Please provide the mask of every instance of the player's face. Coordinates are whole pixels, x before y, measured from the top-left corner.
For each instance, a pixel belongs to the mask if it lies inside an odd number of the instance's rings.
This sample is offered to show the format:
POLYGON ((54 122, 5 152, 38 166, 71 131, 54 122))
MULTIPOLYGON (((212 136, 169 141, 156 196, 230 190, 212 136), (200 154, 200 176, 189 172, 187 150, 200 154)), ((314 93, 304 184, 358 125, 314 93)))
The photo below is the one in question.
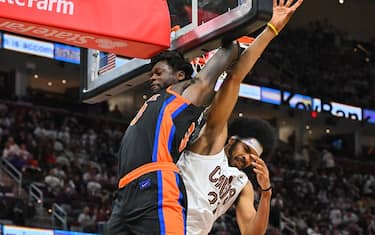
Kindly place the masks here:
POLYGON ((254 162, 257 155, 257 153, 248 146, 245 144, 241 142, 236 142, 232 144, 230 153, 229 157, 228 155, 229 165, 235 167, 239 169, 244 169, 250 166, 252 162, 254 162))
POLYGON ((154 65, 151 71, 150 80, 150 88, 153 93, 156 93, 163 89, 168 87, 169 86, 178 82, 179 80, 178 72, 175 72, 172 67, 167 64, 168 63, 164 61, 160 61, 154 65))

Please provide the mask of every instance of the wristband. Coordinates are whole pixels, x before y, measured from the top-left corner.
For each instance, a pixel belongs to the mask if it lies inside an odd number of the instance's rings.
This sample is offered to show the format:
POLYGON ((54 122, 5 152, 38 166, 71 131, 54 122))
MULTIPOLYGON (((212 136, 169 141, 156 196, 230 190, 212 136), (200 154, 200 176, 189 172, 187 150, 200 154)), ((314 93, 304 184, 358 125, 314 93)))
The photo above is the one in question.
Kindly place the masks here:
POLYGON ((276 37, 279 33, 278 30, 276 28, 272 23, 268 22, 267 25, 273 32, 275 35, 276 37))
POLYGON ((261 189, 262 192, 264 192, 272 190, 272 186, 269 187, 265 189, 261 189))

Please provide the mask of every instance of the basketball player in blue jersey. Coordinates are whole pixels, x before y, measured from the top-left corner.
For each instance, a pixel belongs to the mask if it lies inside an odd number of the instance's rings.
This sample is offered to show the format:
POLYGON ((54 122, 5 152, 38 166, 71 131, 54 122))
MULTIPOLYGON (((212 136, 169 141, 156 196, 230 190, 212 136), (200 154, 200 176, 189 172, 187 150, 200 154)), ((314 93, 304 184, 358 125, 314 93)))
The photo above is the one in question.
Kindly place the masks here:
POLYGON ((241 83, 272 39, 282 30, 298 7, 302 4, 302 0, 293 3, 293 0, 273 0, 273 16, 263 31, 242 54, 223 83, 216 95, 208 111, 206 123, 197 139, 184 151, 177 164, 181 172, 188 196, 188 205, 187 233, 203 235, 209 233, 215 220, 235 203, 236 209, 236 218, 241 234, 257 235, 264 234, 267 228, 272 191, 268 169, 262 157, 267 157, 274 149, 276 138, 273 130, 267 122, 255 119, 240 119, 235 121, 229 130, 229 139, 227 123, 237 101, 241 83), (252 166, 262 193, 257 211, 254 207, 254 190, 246 174, 242 170, 252 166))
POLYGON ((181 177, 175 164, 185 147, 190 135, 194 131, 195 123, 202 111, 202 107, 210 102, 217 79, 228 65, 238 58, 239 48, 236 43, 220 49, 215 56, 209 60, 206 66, 195 77, 191 78, 193 70, 191 64, 184 59, 178 52, 164 52, 152 59, 152 67, 150 80, 151 88, 154 94, 146 101, 130 124, 121 142, 119 153, 119 178, 118 191, 113 203, 113 209, 108 224, 106 234, 114 235, 137 234, 185 234, 187 205, 186 191, 181 177))

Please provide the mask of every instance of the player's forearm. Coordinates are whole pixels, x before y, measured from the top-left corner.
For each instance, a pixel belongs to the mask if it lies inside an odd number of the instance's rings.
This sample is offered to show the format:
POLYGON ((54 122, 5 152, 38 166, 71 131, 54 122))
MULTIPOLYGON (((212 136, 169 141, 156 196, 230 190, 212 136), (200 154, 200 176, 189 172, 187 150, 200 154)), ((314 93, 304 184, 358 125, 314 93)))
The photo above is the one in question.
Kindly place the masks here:
POLYGON ((269 44, 271 41, 275 36, 275 35, 269 27, 266 27, 261 34, 259 34, 256 38, 251 44, 242 54, 239 60, 232 70, 232 79, 236 80, 238 82, 242 82, 248 73, 250 72, 254 65, 262 54, 265 49, 269 44))
POLYGON ((218 50, 214 55, 207 63, 203 69, 202 69, 198 75, 199 79, 203 82, 210 86, 214 87, 218 78, 228 67, 231 64, 238 58, 240 51, 240 49, 238 45, 234 42, 229 44, 218 49, 218 50))
POLYGON ((245 231, 242 235, 264 235, 267 229, 269 217, 270 209, 270 203, 272 192, 270 191, 265 191, 267 192, 262 192, 261 198, 258 207, 255 218, 253 219, 252 223, 249 223, 248 226, 245 231))
MULTIPOLYGON (((240 84, 235 83, 230 79, 226 79, 219 90, 216 94, 214 99, 212 103, 207 117, 206 126, 207 129, 217 130, 221 131, 223 128, 227 129, 227 123, 233 110, 238 98, 239 88, 240 90, 240 84)), ((220 133, 216 133, 212 133, 214 139, 220 133)))
POLYGON ((215 54, 207 63, 205 66, 199 73, 193 84, 188 88, 187 92, 189 92, 188 98, 194 97, 195 101, 191 101, 196 105, 205 105, 210 103, 213 97, 214 92, 214 88, 219 77, 238 56, 239 52, 239 49, 237 45, 232 44, 229 46, 220 48, 215 54))

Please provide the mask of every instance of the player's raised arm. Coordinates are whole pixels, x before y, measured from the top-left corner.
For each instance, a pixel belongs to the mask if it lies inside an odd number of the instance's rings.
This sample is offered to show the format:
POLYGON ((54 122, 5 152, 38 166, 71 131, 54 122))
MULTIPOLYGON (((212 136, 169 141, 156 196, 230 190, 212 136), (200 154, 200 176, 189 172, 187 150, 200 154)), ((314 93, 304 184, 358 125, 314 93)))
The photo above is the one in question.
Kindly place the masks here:
POLYGON ((289 0, 284 4, 283 0, 281 0, 277 4, 277 0, 273 0, 273 14, 272 18, 262 33, 258 35, 248 48, 244 51, 223 83, 216 95, 208 112, 206 124, 202 131, 201 135, 190 148, 194 152, 204 155, 217 154, 225 143, 227 136, 227 123, 237 101, 241 82, 243 81, 265 49, 271 41, 285 26, 295 11, 301 4, 304 0, 299 0, 293 5, 293 0, 289 0))
POLYGON ((284 0, 280 0, 277 4, 277 0, 273 0, 273 15, 266 28, 249 47, 243 54, 238 62, 233 69, 231 79, 233 80, 242 81, 246 75, 252 68, 255 63, 269 43, 274 37, 278 35, 281 30, 283 29, 299 6, 302 4, 303 0, 299 0, 293 4, 293 0, 287 0, 284 5, 284 0))

